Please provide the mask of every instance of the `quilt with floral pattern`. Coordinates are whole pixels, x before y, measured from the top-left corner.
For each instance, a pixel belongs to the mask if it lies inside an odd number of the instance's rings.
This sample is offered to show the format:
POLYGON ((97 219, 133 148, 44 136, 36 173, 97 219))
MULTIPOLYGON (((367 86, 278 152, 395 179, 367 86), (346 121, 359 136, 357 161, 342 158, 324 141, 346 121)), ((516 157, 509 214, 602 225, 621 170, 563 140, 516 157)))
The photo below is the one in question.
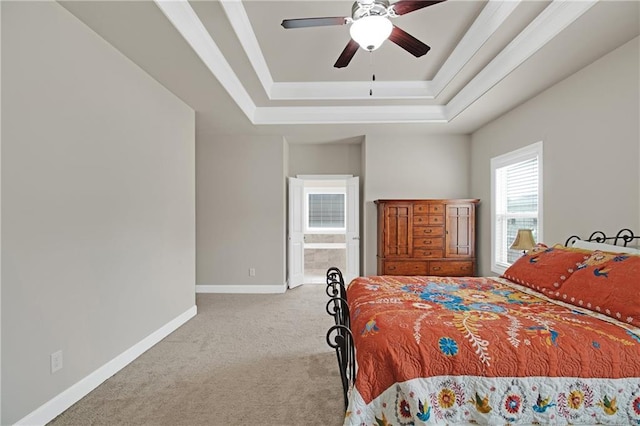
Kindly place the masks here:
POLYGON ((476 277, 472 278, 375 276, 354 279, 347 289, 358 367, 355 387, 351 390, 345 425, 405 425, 438 423, 453 424, 640 424, 640 337, 637 329, 589 311, 554 301, 504 279, 476 277))

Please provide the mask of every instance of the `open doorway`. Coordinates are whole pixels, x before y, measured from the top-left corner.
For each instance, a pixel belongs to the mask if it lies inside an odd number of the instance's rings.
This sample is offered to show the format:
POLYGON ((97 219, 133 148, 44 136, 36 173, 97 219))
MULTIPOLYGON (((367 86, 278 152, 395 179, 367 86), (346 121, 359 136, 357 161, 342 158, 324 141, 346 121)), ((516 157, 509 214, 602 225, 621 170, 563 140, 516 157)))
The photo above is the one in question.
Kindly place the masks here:
POLYGON ((289 288, 302 284, 325 284, 326 269, 333 266, 340 268, 346 277, 359 275, 359 185, 357 177, 347 176, 299 176, 295 178, 289 178, 289 249, 288 264, 289 288))
POLYGON ((346 182, 342 180, 304 180, 304 187, 304 254, 304 284, 320 284, 325 282, 326 270, 333 265, 344 271, 346 266, 346 182))

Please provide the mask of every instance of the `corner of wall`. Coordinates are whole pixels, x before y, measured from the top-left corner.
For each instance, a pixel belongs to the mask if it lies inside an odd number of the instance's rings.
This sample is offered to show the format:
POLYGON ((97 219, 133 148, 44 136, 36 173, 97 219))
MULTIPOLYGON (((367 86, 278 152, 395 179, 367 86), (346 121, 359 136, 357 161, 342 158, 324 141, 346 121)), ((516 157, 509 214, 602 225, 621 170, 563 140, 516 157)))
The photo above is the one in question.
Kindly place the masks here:
MULTIPOLYGON (((1 174, 1 156, 2 148, 1 113, 0 115, 0 254, 2 253, 2 234, 1 223, 2 211, 1 174)), ((2 326, 2 289, 2 260, 0 255, 0 367, 2 364, 1 354, 2 352, 2 332, 1 334, 2 326)), ((0 424, 4 424, 2 417, 2 370, 0 369, 0 424)), ((0 2, 0 45, 1 47, 2 9, 2 2, 0 2)), ((1 54, 0 57, 0 100, 1 98, 1 72, 2 68, 1 63, 1 54)))

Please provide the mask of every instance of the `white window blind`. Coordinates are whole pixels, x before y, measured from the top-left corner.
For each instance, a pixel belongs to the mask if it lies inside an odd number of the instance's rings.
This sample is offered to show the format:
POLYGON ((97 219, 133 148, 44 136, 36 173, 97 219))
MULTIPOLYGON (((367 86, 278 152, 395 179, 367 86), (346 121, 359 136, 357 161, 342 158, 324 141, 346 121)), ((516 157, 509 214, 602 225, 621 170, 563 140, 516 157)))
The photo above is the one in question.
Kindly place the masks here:
POLYGON ((345 194, 326 194, 310 193, 308 196, 308 228, 313 229, 327 229, 340 229, 345 228, 345 194))
POLYGON ((535 241, 540 241, 541 235, 540 217, 541 205, 541 145, 536 144, 518 152, 495 158, 492 162, 494 203, 493 210, 493 254, 492 271, 501 273, 523 254, 517 250, 510 250, 509 247, 514 240, 519 229, 532 229, 535 241))

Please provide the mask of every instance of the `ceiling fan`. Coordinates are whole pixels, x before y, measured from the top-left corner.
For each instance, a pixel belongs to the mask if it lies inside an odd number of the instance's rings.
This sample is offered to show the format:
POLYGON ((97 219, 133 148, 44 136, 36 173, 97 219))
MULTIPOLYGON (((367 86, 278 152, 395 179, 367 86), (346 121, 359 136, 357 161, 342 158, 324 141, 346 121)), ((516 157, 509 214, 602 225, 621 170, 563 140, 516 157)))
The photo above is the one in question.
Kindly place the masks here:
POLYGON ((284 19, 281 25, 286 29, 351 24, 350 31, 351 39, 333 66, 337 68, 342 68, 347 66, 355 54, 359 47, 369 51, 376 50, 387 38, 416 57, 422 56, 430 50, 429 46, 392 24, 390 19, 445 1, 441 0, 430 1, 422 0, 400 0, 392 4, 387 0, 358 0, 353 4, 351 17, 326 17, 291 19, 284 19))

